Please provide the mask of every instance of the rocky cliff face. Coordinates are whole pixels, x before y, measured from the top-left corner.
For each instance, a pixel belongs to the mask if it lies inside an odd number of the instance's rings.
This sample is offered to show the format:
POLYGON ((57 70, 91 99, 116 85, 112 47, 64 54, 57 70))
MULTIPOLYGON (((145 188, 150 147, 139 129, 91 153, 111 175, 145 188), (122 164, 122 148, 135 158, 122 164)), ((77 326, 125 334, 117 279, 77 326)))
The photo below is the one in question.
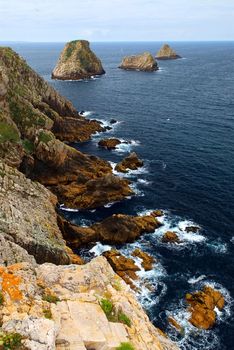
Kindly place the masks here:
POLYGON ((76 40, 70 42, 66 44, 61 54, 58 62, 52 73, 52 79, 69 80, 76 80, 89 78, 92 76, 106 74, 102 66, 101 61, 97 57, 91 50, 88 41, 82 40, 76 40))
POLYGON ((154 58, 150 53, 146 52, 144 53, 139 55, 129 56, 125 57, 119 67, 119 68, 127 70, 131 70, 148 71, 150 72, 158 70, 158 66, 157 63, 154 58))
POLYGON ((158 52, 156 56, 156 59, 166 60, 169 59, 176 59, 181 58, 168 44, 164 44, 158 52))
POLYGON ((58 200, 66 205, 75 208, 92 208, 104 205, 111 201, 120 200, 127 196, 132 194, 132 190, 128 187, 128 182, 113 176, 110 165, 105 161, 91 156, 85 155, 66 145, 61 141, 84 141, 90 138, 91 134, 102 129, 101 124, 95 121, 90 121, 79 115, 70 102, 61 96, 47 83, 27 65, 25 61, 9 48, 0 48, 0 158, 9 165, 18 168, 29 177, 46 185, 58 196, 58 200))
POLYGON ((114 350, 124 343, 126 348, 138 350, 179 350, 160 330, 153 326, 136 300, 134 294, 121 278, 116 275, 104 257, 98 257, 88 264, 83 266, 56 266, 52 264, 45 264, 33 267, 27 263, 13 265, 6 268, 0 266, 0 277, 2 289, 2 302, 0 306, 2 330, 10 335, 17 334, 18 344, 32 350, 58 350, 67 349, 86 350, 90 349, 97 350, 114 350))

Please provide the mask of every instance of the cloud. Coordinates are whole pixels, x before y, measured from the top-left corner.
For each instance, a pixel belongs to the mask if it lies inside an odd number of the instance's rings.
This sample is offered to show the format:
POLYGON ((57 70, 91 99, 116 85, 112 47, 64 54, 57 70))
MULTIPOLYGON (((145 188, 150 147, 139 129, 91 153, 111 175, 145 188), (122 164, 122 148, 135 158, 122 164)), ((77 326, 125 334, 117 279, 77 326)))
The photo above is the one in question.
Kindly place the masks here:
POLYGON ((234 11, 234 2, 227 0, 179 0, 106 0, 26 0, 22 1, 16 0, 0 0, 0 11, 1 15, 0 32, 1 40, 64 41, 83 36, 92 41, 101 40, 210 40, 234 39, 234 27, 233 23, 234 11))

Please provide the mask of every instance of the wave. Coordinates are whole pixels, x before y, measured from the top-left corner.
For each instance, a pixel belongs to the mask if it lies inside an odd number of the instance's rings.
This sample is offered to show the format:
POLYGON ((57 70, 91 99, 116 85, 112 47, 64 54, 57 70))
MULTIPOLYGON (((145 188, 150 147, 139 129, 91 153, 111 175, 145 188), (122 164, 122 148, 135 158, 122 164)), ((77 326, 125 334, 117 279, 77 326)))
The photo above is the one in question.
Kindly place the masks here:
POLYGON ((60 210, 68 212, 79 212, 79 209, 68 208, 63 205, 65 204, 60 204, 59 207, 60 210))
POLYGON ((135 140, 130 140, 130 141, 122 139, 118 139, 121 141, 121 144, 117 145, 115 149, 116 152, 123 153, 131 152, 133 148, 139 146, 140 144, 140 142, 135 140))

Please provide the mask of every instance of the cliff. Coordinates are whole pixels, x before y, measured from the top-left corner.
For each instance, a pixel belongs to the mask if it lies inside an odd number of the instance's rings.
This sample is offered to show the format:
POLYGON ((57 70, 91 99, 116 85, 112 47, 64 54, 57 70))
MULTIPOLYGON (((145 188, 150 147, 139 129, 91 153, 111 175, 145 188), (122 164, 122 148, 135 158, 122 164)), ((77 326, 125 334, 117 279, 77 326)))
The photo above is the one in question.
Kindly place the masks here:
POLYGON ((100 60, 91 50, 88 41, 82 40, 76 40, 70 42, 66 44, 60 56, 57 64, 52 73, 52 79, 69 80, 76 80, 89 78, 92 76, 105 74, 102 64, 100 60))
POLYGON ((156 59, 160 60, 175 59, 181 58, 168 44, 164 44, 161 48, 156 55, 156 59))
POLYGON ((133 70, 146 71, 150 72, 158 70, 158 66, 157 63, 154 58, 150 53, 146 52, 145 53, 137 55, 129 56, 124 57, 123 60, 120 65, 119 68, 127 70, 133 70))

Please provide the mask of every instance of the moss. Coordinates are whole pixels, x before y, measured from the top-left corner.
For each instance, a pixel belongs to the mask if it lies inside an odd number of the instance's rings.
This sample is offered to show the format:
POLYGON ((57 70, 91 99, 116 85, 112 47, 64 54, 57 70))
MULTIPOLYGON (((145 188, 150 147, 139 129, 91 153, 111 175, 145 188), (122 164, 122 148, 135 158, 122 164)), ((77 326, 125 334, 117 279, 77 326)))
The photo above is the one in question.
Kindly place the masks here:
POLYGON ((113 311, 114 307, 112 302, 110 300, 106 299, 101 299, 100 304, 100 305, 102 309, 106 315, 108 320, 109 320, 113 313, 113 311))
POLYGON ((18 133, 14 126, 11 125, 4 122, 0 122, 0 143, 7 142, 5 141, 10 141, 16 143, 20 141, 20 138, 18 133))
POLYGON ((126 342, 122 342, 120 346, 115 349, 118 350, 135 350, 135 348, 130 344, 132 343, 126 342))
POLYGON ((45 294, 42 296, 42 300, 46 301, 50 303, 55 303, 55 304, 61 300, 56 296, 49 294, 45 294))
POLYGON ((112 302, 108 299, 101 299, 100 304, 100 305, 102 309, 106 315, 107 319, 112 322, 119 322, 124 324, 128 326, 129 327, 131 327, 131 321, 127 315, 120 311, 118 312, 116 311, 112 302))
POLYGON ((16 349, 20 347, 21 345, 22 336, 18 333, 0 333, 0 348, 5 349, 3 350, 12 349, 16 349))
POLYGON ((31 154, 34 153, 35 147, 33 142, 27 139, 26 139, 22 141, 22 144, 24 149, 27 154, 31 154))
POLYGON ((50 134, 44 131, 40 131, 39 136, 38 134, 38 139, 40 142, 47 143, 53 139, 53 136, 50 134))
POLYGON ((3 305, 4 301, 4 297, 2 292, 0 292, 0 305, 3 305))
POLYGON ((51 310, 47 309, 43 309, 43 313, 45 318, 50 319, 52 319, 52 315, 51 310))

